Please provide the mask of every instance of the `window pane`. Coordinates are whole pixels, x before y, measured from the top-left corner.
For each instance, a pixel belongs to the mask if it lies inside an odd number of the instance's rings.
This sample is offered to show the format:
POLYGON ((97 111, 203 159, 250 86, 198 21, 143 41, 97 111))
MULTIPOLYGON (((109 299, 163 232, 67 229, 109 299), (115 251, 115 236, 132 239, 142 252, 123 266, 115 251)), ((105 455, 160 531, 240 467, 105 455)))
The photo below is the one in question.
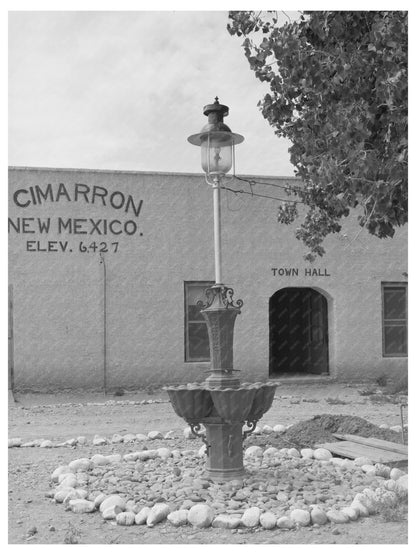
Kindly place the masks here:
POLYGON ((208 331, 205 323, 189 323, 189 357, 193 359, 205 359, 209 360, 210 357, 208 331))
POLYGON ((190 322, 193 321, 199 321, 203 322, 204 320, 203 316, 200 311, 200 308, 194 305, 190 305, 189 307, 188 305, 188 319, 190 322))
POLYGON ((407 353, 407 327, 404 325, 390 325, 386 324, 384 328, 384 336, 385 354, 389 355, 393 355, 397 354, 406 355, 407 353))
POLYGON ((384 287, 384 317, 386 320, 391 319, 405 319, 407 310, 406 309, 406 289, 403 287, 384 287))
POLYGON ((196 305, 198 301, 206 302, 205 290, 210 286, 204 283, 202 284, 196 284, 198 285, 191 284, 187 284, 187 288, 186 293, 187 294, 186 299, 187 305, 196 305))

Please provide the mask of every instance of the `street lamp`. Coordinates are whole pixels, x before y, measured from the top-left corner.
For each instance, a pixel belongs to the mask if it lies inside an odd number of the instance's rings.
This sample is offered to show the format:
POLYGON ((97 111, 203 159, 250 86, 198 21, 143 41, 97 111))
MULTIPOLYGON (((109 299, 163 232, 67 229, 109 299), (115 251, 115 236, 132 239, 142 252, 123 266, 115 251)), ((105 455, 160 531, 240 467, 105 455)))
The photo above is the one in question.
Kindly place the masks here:
POLYGON ((255 430, 257 421, 271 408, 277 383, 273 382, 241 383, 234 373, 233 362, 233 333, 235 320, 243 304, 241 300, 233 301, 234 290, 222 284, 221 261, 221 226, 220 197, 221 181, 234 165, 234 146, 242 142, 245 137, 231 132, 230 128, 223 123, 223 119, 228 113, 228 106, 219 104, 217 96, 215 102, 204 107, 203 113, 208 117, 208 122, 198 134, 191 135, 188 139, 190 143, 201 147, 201 162, 207 183, 213 187, 214 224, 215 284, 206 290, 206 302, 201 301, 197 303, 207 324, 209 340, 211 364, 210 374, 204 382, 165 387, 175 412, 187 422, 195 435, 202 438, 206 446, 207 458, 206 471, 209 478, 220 481, 241 478, 245 473, 243 462, 243 439, 255 430), (201 424, 205 426, 206 434, 201 429, 201 424), (247 428, 243 433, 244 422, 247 428))
POLYGON ((208 122, 202 129, 200 133, 189 136, 188 141, 192 144, 201 147, 201 164, 205 174, 207 183, 213 186, 214 220, 214 240, 215 262, 215 278, 216 284, 222 284, 221 241, 221 216, 220 197, 221 179, 229 172, 231 168, 235 169, 235 157, 234 146, 243 142, 244 136, 231 132, 230 128, 223 122, 223 118, 228 115, 230 109, 226 106, 219 103, 217 96, 214 103, 205 106, 203 110, 204 115, 208 116, 208 122))

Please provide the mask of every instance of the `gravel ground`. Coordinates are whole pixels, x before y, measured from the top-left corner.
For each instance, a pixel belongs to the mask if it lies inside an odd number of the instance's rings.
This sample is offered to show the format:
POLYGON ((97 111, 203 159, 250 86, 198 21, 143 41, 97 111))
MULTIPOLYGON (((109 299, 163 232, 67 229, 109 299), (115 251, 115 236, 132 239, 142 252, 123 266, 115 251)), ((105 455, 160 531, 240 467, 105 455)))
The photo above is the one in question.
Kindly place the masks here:
MULTIPOLYGON (((129 393, 121 397, 105 397, 101 394, 17 395, 17 403, 9 404, 9 437, 20 437, 24 441, 39 439, 50 439, 56 442, 83 435, 89 440, 86 446, 45 448, 35 447, 9 449, 9 543, 74 543, 101 544, 116 543, 171 544, 194 543, 277 543, 285 544, 334 543, 407 543, 407 516, 404 508, 394 513, 379 515, 342 525, 329 524, 319 528, 308 527, 295 530, 236 530, 175 528, 168 523, 158 525, 154 528, 116 526, 110 521, 103 521, 99 514, 74 514, 44 495, 51 490, 51 474, 55 468, 76 459, 96 454, 125 453, 140 449, 137 445, 119 444, 96 447, 91 445, 92 436, 99 434, 109 438, 114 434, 145 433, 154 430, 174 432, 175 439, 150 441, 145 445, 150 449, 161 447, 198 450, 202 444, 197 440, 184 438, 182 433, 185 423, 175 415, 163 392, 155 391, 152 395, 144 392, 129 393)), ((375 425, 387 423, 391 426, 400 424, 400 402, 407 399, 387 397, 375 392, 373 396, 359 394, 367 387, 349 387, 337 384, 298 385, 279 387, 272 407, 262 420, 260 425, 290 425, 321 415, 345 415, 358 416, 375 425)), ((250 443, 258 444, 263 435, 251 436, 250 443)), ((278 480, 281 484, 285 477, 280 476, 278 480)))

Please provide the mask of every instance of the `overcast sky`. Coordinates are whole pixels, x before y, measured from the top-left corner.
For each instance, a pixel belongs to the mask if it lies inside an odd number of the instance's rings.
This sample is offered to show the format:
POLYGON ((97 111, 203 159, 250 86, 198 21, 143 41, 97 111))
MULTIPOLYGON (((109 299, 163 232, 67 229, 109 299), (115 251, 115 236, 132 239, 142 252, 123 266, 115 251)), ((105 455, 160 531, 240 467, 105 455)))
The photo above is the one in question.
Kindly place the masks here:
POLYGON ((230 106, 230 114, 225 120, 232 130, 245 136, 245 142, 236 148, 236 173, 245 174, 291 176, 293 172, 288 153, 289 142, 276 137, 256 105, 268 88, 254 77, 241 47, 242 38, 230 36, 226 29, 227 12, 147 12, 143 11, 125 12, 26 12, 10 12, 9 19, 9 165, 184 172, 201 172, 199 149, 186 142, 187 136, 200 131, 206 120, 201 109, 218 95, 220 102, 230 106))

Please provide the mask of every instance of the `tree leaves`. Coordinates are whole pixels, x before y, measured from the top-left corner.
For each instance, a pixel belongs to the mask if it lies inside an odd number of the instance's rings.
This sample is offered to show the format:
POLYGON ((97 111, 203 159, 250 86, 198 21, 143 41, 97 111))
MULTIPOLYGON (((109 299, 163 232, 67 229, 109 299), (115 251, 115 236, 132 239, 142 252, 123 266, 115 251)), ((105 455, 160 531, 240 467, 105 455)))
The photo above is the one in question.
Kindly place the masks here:
MULTIPOLYGON (((304 220, 295 235, 309 247, 308 260, 324 253, 322 242, 327 235, 340 231, 342 218, 348 216, 350 208, 360 206, 359 224, 378 237, 392 237, 395 228, 407 222, 407 39, 407 12, 304 12, 299 20, 280 25, 278 14, 270 12, 252 12, 238 11, 229 13, 228 32, 244 37, 243 48, 251 68, 259 80, 268 82, 270 90, 259 103, 262 113, 278 135, 288 138, 293 145, 289 150, 297 174, 305 183, 304 190, 294 192, 308 207, 304 220)), ((292 223, 297 215, 296 207, 286 205, 279 208, 277 216, 282 223, 292 223)))

